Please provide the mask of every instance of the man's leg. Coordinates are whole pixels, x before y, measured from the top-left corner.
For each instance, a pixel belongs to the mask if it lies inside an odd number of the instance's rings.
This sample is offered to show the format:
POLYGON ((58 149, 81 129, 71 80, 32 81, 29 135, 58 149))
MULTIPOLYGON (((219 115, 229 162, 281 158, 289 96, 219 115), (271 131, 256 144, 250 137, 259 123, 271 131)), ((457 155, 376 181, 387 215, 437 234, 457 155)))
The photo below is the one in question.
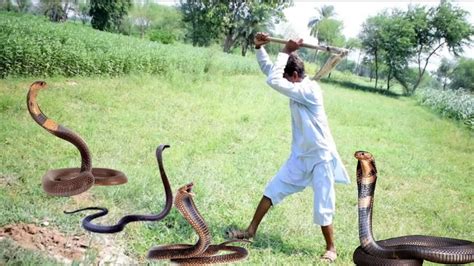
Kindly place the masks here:
POLYGON ((334 176, 331 162, 324 162, 326 163, 321 163, 315 166, 313 170, 313 178, 314 204, 314 222, 320 225, 326 244, 326 250, 321 258, 332 263, 337 257, 334 237, 333 218, 335 210, 335 199, 334 176))
POLYGON ((248 235, 250 238, 254 236, 255 235, 259 225, 261 221, 268 211, 272 204, 271 200, 267 197, 263 196, 258 206, 251 222, 246 231, 248 235))
POLYGON ((332 224, 325 226, 321 226, 321 230, 325 239, 326 245, 326 251, 331 251, 336 252, 336 250, 334 242, 334 232, 333 225, 332 224))
POLYGON ((259 204, 258 205, 251 222, 246 230, 242 230, 232 229, 227 232, 227 236, 232 239, 249 239, 254 237, 261 221, 268 211, 272 205, 272 204, 271 200, 267 197, 263 196, 259 204))
POLYGON ((259 225, 263 218, 271 207, 279 203, 286 197, 294 193, 302 191, 306 187, 297 186, 290 184, 281 181, 279 176, 277 175, 268 183, 265 189, 264 194, 258 205, 251 222, 246 230, 229 230, 226 235, 230 238, 246 239, 254 237, 259 225))

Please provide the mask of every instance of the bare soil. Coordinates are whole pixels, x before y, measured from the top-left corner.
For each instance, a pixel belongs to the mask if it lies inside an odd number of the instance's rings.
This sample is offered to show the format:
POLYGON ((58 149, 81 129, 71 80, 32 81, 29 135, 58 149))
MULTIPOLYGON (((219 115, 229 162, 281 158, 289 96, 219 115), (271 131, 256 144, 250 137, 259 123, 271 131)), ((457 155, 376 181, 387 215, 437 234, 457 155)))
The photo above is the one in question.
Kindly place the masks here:
POLYGON ((0 228, 0 241, 4 238, 9 238, 22 248, 39 251, 44 254, 57 260, 64 263, 70 263, 73 261, 83 261, 86 253, 89 249, 93 249, 97 251, 97 257, 95 263, 102 264, 107 264, 111 263, 118 264, 133 264, 133 260, 123 254, 123 250, 119 247, 115 246, 112 238, 99 236, 93 238, 89 235, 74 235, 66 236, 58 230, 33 224, 29 224, 19 223, 21 224, 7 225, 0 228))

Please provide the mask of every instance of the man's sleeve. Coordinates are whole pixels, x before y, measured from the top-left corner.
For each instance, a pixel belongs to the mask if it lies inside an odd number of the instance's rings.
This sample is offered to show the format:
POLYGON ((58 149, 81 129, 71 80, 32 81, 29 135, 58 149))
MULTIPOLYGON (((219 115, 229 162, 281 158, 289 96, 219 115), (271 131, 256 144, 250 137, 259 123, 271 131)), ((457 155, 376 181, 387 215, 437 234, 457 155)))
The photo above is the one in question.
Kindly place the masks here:
POLYGON ((274 65, 273 66, 267 79, 267 84, 277 91, 290 98, 300 103, 305 104, 314 104, 315 102, 312 96, 311 88, 306 88, 300 83, 293 83, 289 81, 283 77, 284 72, 288 59, 289 55, 285 53, 279 53, 274 65))
POLYGON ((258 63, 262 72, 267 76, 269 75, 271 68, 272 70, 273 65, 272 61, 271 61, 269 56, 263 46, 259 48, 261 49, 256 49, 256 55, 258 63))

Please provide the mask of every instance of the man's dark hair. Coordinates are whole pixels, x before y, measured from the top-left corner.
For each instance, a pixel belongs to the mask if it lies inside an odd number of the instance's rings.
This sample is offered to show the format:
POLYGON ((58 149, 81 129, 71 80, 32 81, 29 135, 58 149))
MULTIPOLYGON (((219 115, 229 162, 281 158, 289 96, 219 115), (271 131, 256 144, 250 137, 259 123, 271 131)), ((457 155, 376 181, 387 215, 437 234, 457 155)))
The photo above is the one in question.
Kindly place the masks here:
POLYGON ((288 75, 292 76, 294 71, 296 71, 298 73, 299 77, 303 78, 305 76, 304 63, 302 59, 295 53, 291 53, 289 56, 286 66, 284 69, 284 73, 288 75))

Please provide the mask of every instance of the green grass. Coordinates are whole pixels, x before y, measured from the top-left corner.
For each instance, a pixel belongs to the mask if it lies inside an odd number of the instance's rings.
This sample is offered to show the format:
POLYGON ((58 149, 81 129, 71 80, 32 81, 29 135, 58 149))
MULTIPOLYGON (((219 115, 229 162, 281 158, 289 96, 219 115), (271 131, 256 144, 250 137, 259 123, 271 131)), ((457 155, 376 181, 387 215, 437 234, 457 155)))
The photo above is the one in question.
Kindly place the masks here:
POLYGON ((53 259, 46 257, 38 251, 33 251, 22 248, 20 248, 10 240, 8 239, 6 240, 0 240, 0 264, 5 265, 3 264, 16 265, 58 265, 59 263, 53 259))
MULTIPOLYGON (((184 74, 166 78, 152 76, 126 76, 114 78, 73 78, 78 85, 72 86, 66 78, 48 78, 49 89, 40 93, 38 102, 47 116, 80 134, 86 140, 92 153, 94 166, 118 169, 128 174, 129 183, 115 187, 93 187, 90 191, 96 205, 109 207, 111 214, 98 222, 113 223, 123 215, 133 213, 158 213, 163 207, 164 195, 158 172, 154 151, 159 144, 170 144, 171 148, 164 151, 164 163, 174 191, 183 184, 194 181, 197 206, 208 223, 215 243, 223 241, 223 232, 229 227, 247 227, 266 183, 276 172, 289 154, 291 135, 288 101, 265 84, 263 75, 210 76, 206 79, 191 79, 184 74)), ((473 133, 453 122, 439 117, 409 98, 390 97, 361 90, 349 89, 335 83, 323 82, 322 86, 329 122, 341 156, 353 180, 351 185, 337 185, 337 214, 335 218, 336 239, 339 256, 337 265, 352 265, 352 251, 358 246, 357 201, 354 150, 368 150, 376 157, 379 174, 375 203, 374 234, 379 239, 411 234, 425 234, 474 240, 473 177, 473 133)), ((49 134, 32 120, 26 109, 26 90, 34 78, 9 79, 0 80, 0 203, 0 226, 18 222, 36 223, 48 217, 52 225, 67 233, 83 231, 79 223, 84 214, 66 216, 61 211, 87 207, 68 198, 47 197, 41 188, 41 177, 48 169, 80 166, 79 155, 72 145, 49 134)), ((262 223, 254 243, 248 246, 251 256, 242 264, 318 264, 318 259, 324 248, 324 241, 318 227, 312 224, 312 191, 308 189, 289 198, 269 212, 262 223)), ((137 262, 146 262, 145 254, 151 246, 173 243, 193 243, 197 235, 174 208, 162 222, 130 224, 123 232, 116 234, 116 240, 128 249, 137 262)))

